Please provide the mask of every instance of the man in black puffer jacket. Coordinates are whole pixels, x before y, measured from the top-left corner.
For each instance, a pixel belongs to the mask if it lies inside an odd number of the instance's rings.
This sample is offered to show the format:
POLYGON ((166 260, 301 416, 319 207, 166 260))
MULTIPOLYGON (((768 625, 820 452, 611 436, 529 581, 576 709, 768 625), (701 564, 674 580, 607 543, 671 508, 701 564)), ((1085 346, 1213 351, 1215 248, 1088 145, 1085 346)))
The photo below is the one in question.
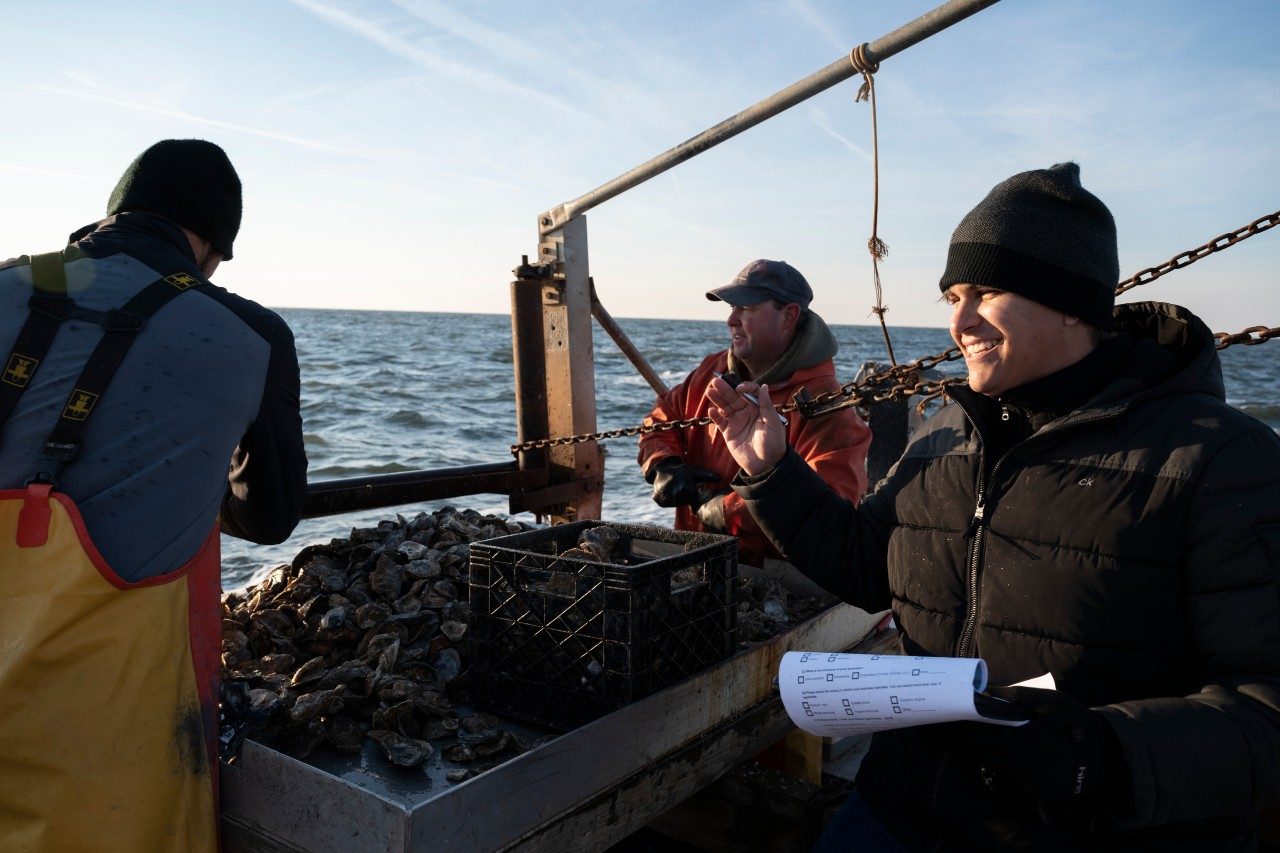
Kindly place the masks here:
POLYGON ((1114 224, 1104 204, 1081 186, 1075 163, 1015 175, 995 188, 957 227, 940 287, 952 307, 951 331, 969 366, 968 387, 958 386, 880 485, 857 507, 830 492, 785 443, 766 401, 761 412, 722 382, 709 389, 713 418, 743 470, 734 486, 780 551, 815 581, 865 610, 894 609, 905 654, 983 657, 993 684, 1010 684, 1050 672, 1058 689, 995 688, 1031 713, 1031 724, 1013 729, 971 724, 924 726, 877 734, 858 777, 858 792, 818 846, 854 850, 871 823, 884 849, 1007 849, 1246 850, 1256 847, 1258 809, 1280 798, 1280 438, 1267 426, 1227 405, 1213 336, 1201 321, 1183 308, 1155 302, 1112 307, 1118 271, 1114 224))

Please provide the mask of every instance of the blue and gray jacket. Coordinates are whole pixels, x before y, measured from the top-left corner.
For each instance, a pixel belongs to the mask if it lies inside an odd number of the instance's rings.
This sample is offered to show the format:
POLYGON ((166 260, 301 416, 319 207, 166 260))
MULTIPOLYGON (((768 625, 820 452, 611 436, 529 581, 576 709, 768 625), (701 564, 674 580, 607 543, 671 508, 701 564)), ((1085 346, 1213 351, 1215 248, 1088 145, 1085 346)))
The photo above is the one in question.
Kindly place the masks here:
MULTIPOLYGON (((93 540, 115 572, 130 583, 173 571, 195 554, 218 518, 224 533, 264 544, 287 539, 300 517, 306 489, 306 465, 299 408, 299 371, 292 333, 278 314, 220 288, 207 285, 173 300, 146 323, 86 426, 80 456, 61 473, 61 490, 77 502, 93 540)), ((201 277, 182 229, 158 216, 128 211, 73 234, 73 259, 66 264, 68 294, 78 306, 99 312, 116 309, 157 278, 179 272, 201 277)), ((62 323, 52 347, 10 418, 0 426, 0 488, 20 488, 36 472, 39 455, 85 362, 102 335, 101 325, 72 319, 62 323)), ((32 287, 30 265, 17 259, 0 264, 0 350, 8 352, 27 316, 32 287)))

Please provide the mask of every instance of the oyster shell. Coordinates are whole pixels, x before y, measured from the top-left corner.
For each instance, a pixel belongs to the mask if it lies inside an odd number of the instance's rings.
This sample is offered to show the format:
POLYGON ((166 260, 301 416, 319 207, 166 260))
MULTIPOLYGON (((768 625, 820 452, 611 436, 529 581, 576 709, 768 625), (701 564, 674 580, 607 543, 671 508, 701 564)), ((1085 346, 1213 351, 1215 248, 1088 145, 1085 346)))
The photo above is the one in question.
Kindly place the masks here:
POLYGON ((403 767, 412 767, 420 765, 433 754, 434 749, 428 742, 404 736, 395 732, 380 730, 370 730, 368 737, 378 742, 383 748, 389 760, 396 765, 403 767))

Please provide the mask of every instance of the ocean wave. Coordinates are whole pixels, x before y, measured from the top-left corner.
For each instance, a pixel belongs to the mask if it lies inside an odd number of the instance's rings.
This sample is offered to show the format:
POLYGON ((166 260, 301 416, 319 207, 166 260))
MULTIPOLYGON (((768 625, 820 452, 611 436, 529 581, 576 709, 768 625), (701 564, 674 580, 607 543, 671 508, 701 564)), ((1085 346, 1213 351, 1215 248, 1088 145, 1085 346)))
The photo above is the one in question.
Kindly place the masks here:
POLYGON ((1242 403, 1237 406, 1242 411, 1274 427, 1280 426, 1280 404, 1266 403, 1242 403))
POLYGON ((408 409, 400 409, 386 417, 387 421, 399 426, 410 427, 425 427, 430 425, 435 422, 418 410, 408 409))
POLYGON ((380 464, 353 465, 333 464, 309 470, 308 479, 312 481, 317 481, 322 479, 351 477, 395 473, 417 470, 417 467, 399 462, 388 462, 380 464))

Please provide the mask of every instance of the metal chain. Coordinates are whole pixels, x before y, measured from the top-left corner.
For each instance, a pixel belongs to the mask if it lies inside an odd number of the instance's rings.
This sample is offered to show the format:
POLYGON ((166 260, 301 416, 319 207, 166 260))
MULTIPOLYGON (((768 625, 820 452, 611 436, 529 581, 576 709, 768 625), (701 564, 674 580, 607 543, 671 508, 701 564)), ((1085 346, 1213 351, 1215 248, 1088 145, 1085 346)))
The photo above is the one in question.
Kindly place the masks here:
POLYGON ((558 438, 539 439, 517 444, 511 445, 511 453, 516 456, 520 451, 543 449, 551 447, 585 443, 591 441, 608 439, 708 425, 712 423, 709 417, 674 421, 663 421, 650 424, 558 438))
MULTIPOLYGON (((923 395, 922 406, 942 395, 947 386, 964 381, 959 379, 922 380, 916 374, 962 357, 960 350, 954 347, 940 353, 924 357, 871 374, 861 381, 852 381, 803 403, 790 402, 777 408, 783 414, 799 410, 804 417, 816 417, 853 406, 923 395)), ((1140 285, 1149 283, 1172 271, 1186 267, 1206 257, 1280 224, 1280 211, 1256 219, 1244 227, 1219 236, 1199 247, 1180 253, 1159 266, 1145 269, 1120 283, 1115 290, 1117 295, 1140 285)), ((710 425, 710 417, 674 421, 664 421, 624 428, 557 438, 541 439, 510 445, 512 455, 526 451, 650 433, 710 425)), ((1255 346, 1280 337, 1280 327, 1253 326, 1234 334, 1214 332, 1218 351, 1236 344, 1255 346)))
POLYGON ((1146 284, 1174 270, 1183 268, 1201 259, 1269 229, 1280 223, 1280 211, 1258 218, 1246 226, 1220 236, 1197 248, 1189 250, 1175 256, 1159 266, 1145 269, 1118 285, 1116 291, 1117 295, 1140 285, 1146 284))
MULTIPOLYGON (((838 389, 817 396, 807 403, 800 404, 793 402, 776 407, 783 414, 799 410, 805 417, 817 417, 852 407, 899 398, 906 399, 923 395, 922 405, 940 397, 947 386, 962 383, 964 379, 950 378, 929 380, 908 378, 916 370, 930 369, 938 364, 960 358, 960 350, 953 348, 942 353, 925 357, 872 374, 861 381, 847 383, 838 389)), ((542 439, 511 445, 511 454, 516 455, 523 451, 584 443, 594 441, 710 425, 713 421, 708 417, 672 421, 664 421, 624 428, 557 438, 542 439)), ((1280 337, 1280 327, 1253 326, 1234 334, 1222 332, 1213 333, 1217 343, 1215 349, 1220 351, 1237 344, 1255 346, 1280 337)))
POLYGON ((1280 327, 1273 327, 1253 326, 1235 334, 1229 334, 1221 332, 1215 333, 1214 337, 1218 340, 1216 350, 1222 350, 1232 345, 1241 344, 1248 346, 1253 346, 1261 344, 1280 336, 1280 327))

